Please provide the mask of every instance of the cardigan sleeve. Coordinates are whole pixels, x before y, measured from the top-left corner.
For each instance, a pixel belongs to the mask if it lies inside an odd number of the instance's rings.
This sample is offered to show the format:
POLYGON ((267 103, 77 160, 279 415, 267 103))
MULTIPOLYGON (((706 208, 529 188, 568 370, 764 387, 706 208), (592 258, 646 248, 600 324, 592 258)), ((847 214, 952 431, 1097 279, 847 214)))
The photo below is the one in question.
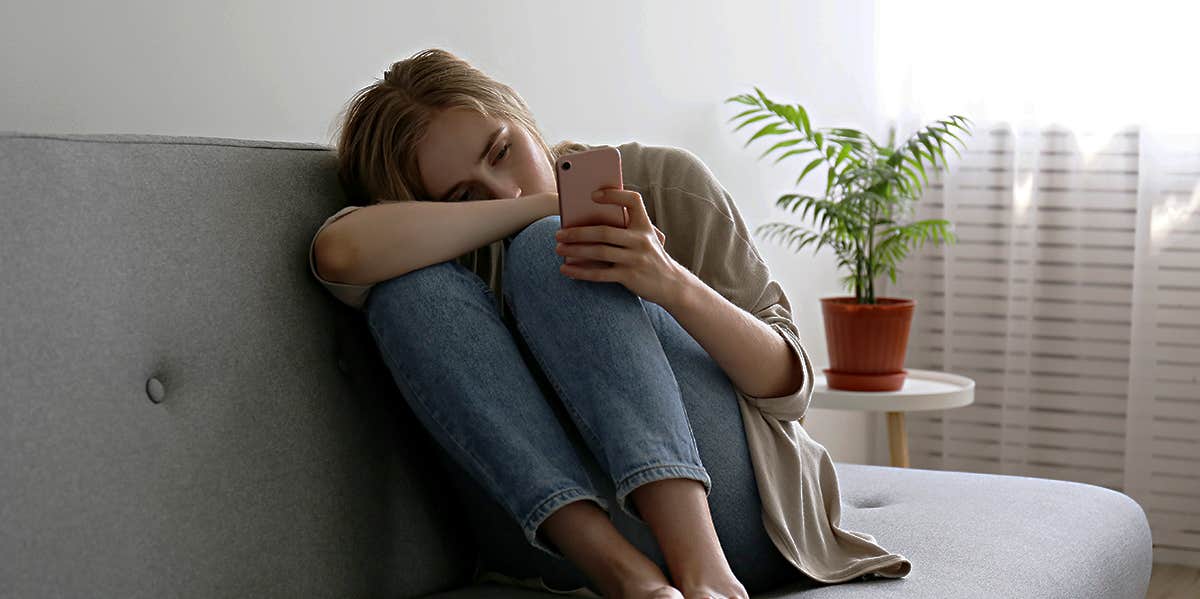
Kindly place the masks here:
POLYGON ((315 252, 315 242, 322 230, 330 224, 360 207, 351 205, 341 209, 326 219, 314 234, 310 243, 308 257, 310 274, 316 279, 338 300, 358 310, 363 311, 366 299, 374 285, 360 285, 334 282, 321 277, 316 267, 315 252))
POLYGON ((669 227, 666 243, 668 253, 721 295, 768 325, 782 337, 803 368, 804 380, 800 387, 792 393, 771 397, 753 396, 738 390, 740 396, 765 414, 782 421, 801 420, 810 404, 813 390, 813 366, 793 319, 790 301, 751 240, 747 227, 728 191, 719 183, 709 168, 694 154, 682 148, 672 148, 672 156, 664 161, 664 171, 671 173, 663 177, 656 210, 660 228, 669 227))

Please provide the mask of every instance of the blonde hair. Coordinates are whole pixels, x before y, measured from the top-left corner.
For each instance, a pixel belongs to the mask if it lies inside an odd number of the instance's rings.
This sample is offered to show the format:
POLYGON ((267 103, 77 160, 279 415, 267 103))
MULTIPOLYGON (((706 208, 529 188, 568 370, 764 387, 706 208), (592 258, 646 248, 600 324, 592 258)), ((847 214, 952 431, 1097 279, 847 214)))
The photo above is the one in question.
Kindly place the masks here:
POLYGON ((536 140, 551 163, 563 154, 587 148, 583 144, 564 140, 551 147, 547 145, 527 105, 518 93, 510 87, 493 79, 449 51, 430 47, 394 64, 384 73, 383 78, 355 93, 339 117, 336 147, 339 181, 350 205, 364 206, 379 202, 423 200, 434 201, 420 180, 415 149, 434 117, 443 110, 460 107, 474 110, 486 117, 494 117, 513 122, 522 127, 536 140))

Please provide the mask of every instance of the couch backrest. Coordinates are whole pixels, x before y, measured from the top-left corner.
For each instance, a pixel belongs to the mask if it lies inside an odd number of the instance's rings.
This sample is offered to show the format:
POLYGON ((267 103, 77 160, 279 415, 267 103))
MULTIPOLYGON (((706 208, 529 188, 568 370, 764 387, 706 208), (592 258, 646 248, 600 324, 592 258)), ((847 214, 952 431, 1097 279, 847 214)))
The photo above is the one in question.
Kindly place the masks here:
POLYGON ((343 205, 331 148, 313 144, 141 135, 44 135, 0 133, 2 303, 0 307, 0 531, 0 576, 5 596, 217 597, 278 596, 304 597, 415 596, 455 587, 469 580, 476 556, 468 535, 447 503, 446 485, 428 437, 400 397, 358 313, 334 300, 309 274, 306 255, 311 237, 324 219, 343 205))

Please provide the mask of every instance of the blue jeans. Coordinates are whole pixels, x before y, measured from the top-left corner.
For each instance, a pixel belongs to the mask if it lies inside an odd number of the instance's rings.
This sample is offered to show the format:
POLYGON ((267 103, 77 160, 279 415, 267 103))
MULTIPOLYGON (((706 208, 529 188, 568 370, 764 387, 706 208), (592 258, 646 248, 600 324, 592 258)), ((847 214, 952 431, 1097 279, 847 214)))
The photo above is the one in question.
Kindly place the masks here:
POLYGON ((703 485, 721 546, 734 572, 752 594, 806 578, 779 554, 762 525, 760 501, 734 387, 723 370, 665 309, 636 295, 619 283, 573 280, 558 271, 563 258, 554 252, 558 214, 537 220, 507 239, 502 288, 510 317, 500 312, 493 292, 480 277, 452 259, 376 284, 366 302, 367 324, 402 395, 436 443, 486 567, 516 577, 540 576, 554 588, 594 587, 538 527, 556 510, 572 502, 590 500, 606 512, 618 530, 670 576, 660 548, 629 493, 651 481, 676 478, 694 479, 703 485))

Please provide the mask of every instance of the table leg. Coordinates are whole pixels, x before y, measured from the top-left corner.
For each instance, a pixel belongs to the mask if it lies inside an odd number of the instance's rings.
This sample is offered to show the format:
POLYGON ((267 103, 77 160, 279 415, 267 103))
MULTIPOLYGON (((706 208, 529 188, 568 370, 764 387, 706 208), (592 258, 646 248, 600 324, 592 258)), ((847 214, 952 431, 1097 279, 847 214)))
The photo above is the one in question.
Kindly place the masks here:
POLYGON ((910 467, 906 433, 904 423, 904 412, 887 412, 888 427, 891 461, 892 467, 902 467, 906 468, 910 467))

